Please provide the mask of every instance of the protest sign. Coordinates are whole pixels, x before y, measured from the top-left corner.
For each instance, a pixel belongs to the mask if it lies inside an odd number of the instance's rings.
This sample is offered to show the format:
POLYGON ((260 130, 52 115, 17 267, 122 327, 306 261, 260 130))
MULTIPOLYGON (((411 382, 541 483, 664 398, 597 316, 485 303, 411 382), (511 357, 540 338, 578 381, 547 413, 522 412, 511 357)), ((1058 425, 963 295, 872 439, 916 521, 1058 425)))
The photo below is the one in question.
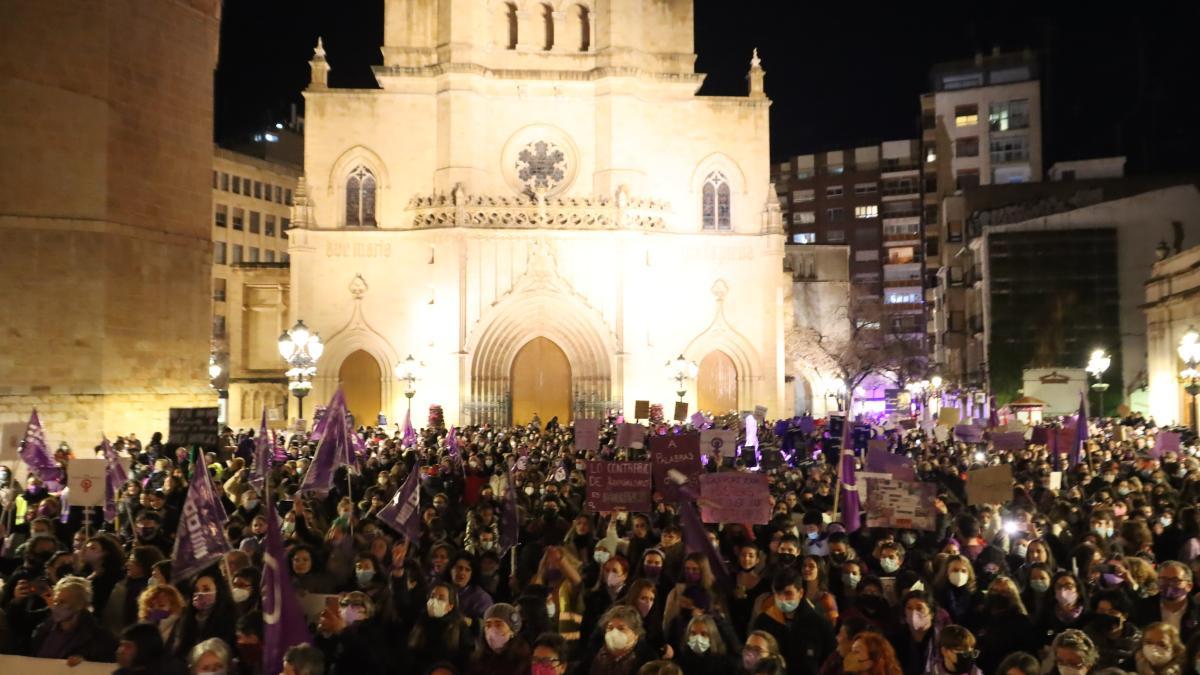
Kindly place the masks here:
POLYGON ((640 420, 649 418, 650 410, 650 404, 648 400, 639 400, 635 402, 635 419, 640 420))
POLYGON ((718 456, 725 457, 734 457, 736 453, 736 448, 737 432, 732 430, 706 429, 701 432, 700 437, 700 446, 718 456))
POLYGON ((1155 439, 1154 447, 1148 450, 1148 454, 1153 457, 1162 458, 1167 452, 1173 452, 1178 453, 1180 449, 1180 441, 1181 437, 1179 433, 1167 431, 1159 431, 1155 439))
POLYGON ((667 472, 674 469, 688 477, 689 481, 695 481, 702 471, 700 459, 700 441, 697 432, 677 435, 653 436, 650 441, 650 455, 653 465, 654 489, 662 494, 667 501, 677 501, 679 497, 678 486, 667 479, 667 472))
POLYGON ((1023 433, 1015 432, 1001 432, 992 434, 991 438, 994 449, 1000 451, 1015 451, 1022 450, 1025 446, 1025 439, 1023 433))
POLYGON ((934 434, 935 438, 939 443, 943 443, 949 440, 951 433, 948 427, 938 425, 934 430, 934 434))
POLYGON ((674 405, 674 409, 673 420, 682 422, 688 418, 688 403, 684 402, 676 402, 674 405))
POLYGON ((938 412, 937 425, 951 428, 958 424, 960 417, 959 410, 955 408, 943 407, 938 412))
POLYGON ((868 454, 873 451, 881 452, 885 453, 888 452, 888 443, 886 439, 881 437, 869 439, 867 445, 867 450, 868 454))
POLYGON ((336 594, 331 594, 311 593, 300 590, 296 592, 298 603, 309 624, 316 624, 319 620, 322 612, 327 606, 331 606, 337 612, 339 596, 336 594))
POLYGON ((972 470, 967 473, 967 482, 966 487, 968 503, 972 505, 991 504, 1004 504, 1013 498, 1013 477, 1011 465, 1003 464, 1002 465, 972 470))
POLYGON ((957 439, 967 443, 983 443, 983 428, 973 424, 967 425, 956 425, 954 428, 954 434, 957 439))
POLYGON ((1054 490, 1061 490, 1063 471, 1052 471, 1050 474, 1048 488, 1054 490))
POLYGON ((937 491, 935 484, 906 480, 880 480, 871 478, 864 482, 868 483, 866 495, 867 527, 876 527, 928 530, 935 530, 937 513, 933 506, 937 491))
POLYGON ((1046 427, 1042 426, 1038 426, 1033 428, 1030 439, 1030 443, 1036 445, 1046 445, 1049 443, 1050 435, 1050 430, 1046 427))
POLYGON ((67 666, 65 659, 55 658, 40 658, 6 655, 0 655, 0 672, 9 673, 19 673, 23 675, 61 675, 65 672, 74 675, 110 675, 114 670, 112 663, 93 663, 84 661, 72 666, 67 666))
POLYGON ((194 446, 198 446, 206 450, 217 450, 218 444, 218 407, 205 407, 201 408, 169 408, 169 428, 168 443, 173 446, 190 448, 194 446))
POLYGON ((883 448, 869 447, 866 459, 866 471, 891 474, 896 480, 915 481, 915 472, 912 460, 905 455, 895 454, 888 451, 885 444, 883 448))
POLYGON ((639 449, 644 447, 646 428, 642 425, 634 423, 623 423, 618 427, 617 447, 639 449))
POLYGON ((596 419, 576 419, 574 422, 574 438, 576 449, 582 451, 595 451, 599 450, 599 435, 600 421, 596 419))
POLYGON ((105 505, 105 496, 107 461, 102 458, 77 458, 69 461, 68 474, 69 502, 71 506, 92 507, 105 505))
POLYGON ((760 473, 736 472, 729 471, 717 473, 708 473, 700 476, 701 496, 701 512, 703 523, 741 523, 750 525, 765 524, 770 520, 771 512, 767 476, 760 473))
POLYGON ((757 448, 759 444, 758 437, 757 419, 752 415, 744 415, 745 427, 745 439, 744 448, 757 448))
POLYGON ((697 428, 704 426, 708 421, 702 412, 697 412, 692 414, 690 420, 691 425, 697 428))
POLYGON ((616 462, 596 460, 587 462, 587 485, 584 508, 588 512, 598 512, 622 510, 632 512, 649 512, 651 508, 652 466, 650 462, 616 462))

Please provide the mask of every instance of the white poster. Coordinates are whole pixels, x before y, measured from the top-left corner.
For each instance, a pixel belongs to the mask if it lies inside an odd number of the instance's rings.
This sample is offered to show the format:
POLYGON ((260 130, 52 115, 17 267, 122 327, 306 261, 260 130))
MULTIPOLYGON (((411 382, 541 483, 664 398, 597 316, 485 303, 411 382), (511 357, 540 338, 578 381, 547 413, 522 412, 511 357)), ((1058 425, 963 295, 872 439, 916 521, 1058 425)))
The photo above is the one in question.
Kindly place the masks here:
POLYGON ((104 505, 105 501, 106 472, 107 462, 101 458, 88 458, 82 459, 78 458, 70 461, 68 468, 68 485, 70 497, 69 502, 71 506, 80 506, 87 507, 104 505))

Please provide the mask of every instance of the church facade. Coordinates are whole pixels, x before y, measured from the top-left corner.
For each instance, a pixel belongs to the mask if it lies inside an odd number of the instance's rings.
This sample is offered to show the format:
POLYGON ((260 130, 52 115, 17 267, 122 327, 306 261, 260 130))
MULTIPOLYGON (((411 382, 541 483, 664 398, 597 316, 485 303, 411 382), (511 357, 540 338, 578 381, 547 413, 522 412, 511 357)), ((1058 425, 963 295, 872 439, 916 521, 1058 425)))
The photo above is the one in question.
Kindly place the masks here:
POLYGON ((747 96, 697 96, 704 75, 695 72, 691 0, 616 0, 588 2, 486 2, 478 0, 385 0, 384 56, 375 89, 330 89, 324 49, 318 43, 306 92, 305 171, 293 211, 286 306, 249 338, 268 352, 280 326, 301 319, 326 342, 309 401, 321 404, 341 385, 358 420, 404 415, 406 386, 392 372, 410 354, 425 367, 411 400, 418 426, 431 403, 441 405, 449 423, 525 423, 536 412, 543 421, 600 415, 643 399, 663 403, 669 416, 679 386, 663 365, 681 355, 699 367, 683 389, 691 410, 729 411, 767 407, 769 416, 801 409, 821 414, 829 404, 824 389, 835 368, 794 359, 798 306, 797 285, 818 281, 816 270, 830 268, 819 306, 844 306, 844 251, 835 246, 788 253, 778 202, 769 178, 768 107, 758 55, 749 60, 747 96))

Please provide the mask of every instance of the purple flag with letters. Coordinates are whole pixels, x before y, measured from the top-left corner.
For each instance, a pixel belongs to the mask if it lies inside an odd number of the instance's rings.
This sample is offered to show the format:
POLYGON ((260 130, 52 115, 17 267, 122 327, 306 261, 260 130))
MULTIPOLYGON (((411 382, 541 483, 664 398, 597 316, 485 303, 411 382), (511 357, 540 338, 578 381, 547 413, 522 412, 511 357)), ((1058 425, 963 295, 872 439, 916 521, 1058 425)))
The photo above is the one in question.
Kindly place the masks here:
POLYGON ((263 675, 278 675, 283 669, 283 657, 288 648, 301 644, 310 644, 312 639, 307 628, 305 616, 298 603, 290 577, 288 560, 283 546, 273 500, 265 499, 267 514, 266 539, 263 555, 263 571, 261 583, 261 608, 263 624, 263 675))
POLYGON ((407 410, 405 416, 402 434, 402 446, 407 447, 415 447, 417 444, 417 435, 411 421, 411 410, 407 410))
POLYGON ((376 514, 377 518, 397 532, 404 535, 409 541, 417 541, 420 537, 420 464, 415 464, 411 470, 405 482, 397 491, 387 505, 376 514))
MULTIPOLYGON (((847 533, 852 533, 861 527, 860 513, 861 509, 860 498, 856 485, 855 453, 851 445, 851 433, 852 425, 848 420, 843 424, 842 460, 841 513, 842 523, 847 533)), ((847 410, 852 410, 852 406, 848 403, 847 410)))
POLYGON ((189 579, 221 559, 223 555, 232 549, 223 531, 226 515, 223 507, 217 497, 204 461, 203 453, 196 453, 196 462, 181 515, 173 552, 172 581, 176 582, 189 579))
POLYGON ((270 470, 270 464, 273 452, 273 441, 267 427, 266 407, 264 406, 259 433, 255 439, 255 451, 250 483, 260 490, 265 483, 266 477, 270 470))
POLYGON ((47 445, 45 432, 35 408, 29 420, 19 454, 31 473, 44 483, 48 491, 55 491, 61 489, 63 481, 62 470, 54 458, 47 445))
POLYGON ((104 512, 106 522, 114 522, 117 514, 116 502, 125 484, 128 480, 128 474, 118 455, 106 437, 102 441, 101 447, 103 456, 107 463, 106 470, 106 486, 104 512))
POLYGON ((300 493, 327 494, 332 487, 337 467, 348 460, 350 454, 345 403, 343 394, 340 387, 331 400, 326 413, 324 432, 300 487, 300 493))

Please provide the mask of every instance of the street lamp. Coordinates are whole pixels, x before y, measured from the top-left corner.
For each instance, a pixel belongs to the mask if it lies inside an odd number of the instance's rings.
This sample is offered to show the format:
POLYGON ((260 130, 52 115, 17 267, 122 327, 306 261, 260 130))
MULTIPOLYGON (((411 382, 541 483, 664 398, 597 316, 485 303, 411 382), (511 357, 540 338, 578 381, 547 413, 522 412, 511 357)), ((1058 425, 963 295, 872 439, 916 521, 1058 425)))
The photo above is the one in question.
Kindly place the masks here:
POLYGON ((208 373, 210 377, 210 386, 217 389, 217 380, 221 375, 223 370, 220 364, 218 363, 216 354, 214 353, 210 355, 208 367, 208 373))
POLYGON ((406 383, 405 391, 404 393, 408 401, 408 410, 411 411, 411 404, 416 392, 415 385, 421 378, 423 364, 415 360, 415 359, 410 353, 405 360, 398 362, 394 368, 394 373, 397 378, 406 383))
POLYGON ((698 373, 698 366, 695 362, 686 360, 681 354, 674 359, 667 361, 665 365, 669 379, 674 380, 677 384, 676 394, 678 395, 680 402, 682 402, 686 393, 686 387, 685 382, 696 377, 698 373))
POLYGON ((1194 327, 1190 327, 1181 338, 1178 348, 1179 357, 1185 363, 1185 368, 1180 374, 1180 379, 1187 383, 1184 389, 1191 397, 1191 414, 1193 431, 1197 431, 1197 420, 1196 399, 1200 391, 1200 350, 1200 335, 1194 327))
POLYGON ((1111 359, 1102 348, 1096 348, 1091 354, 1085 369, 1097 382, 1091 387, 1098 392, 1099 398, 1099 417, 1104 417, 1104 392, 1108 389, 1109 384, 1102 381, 1102 377, 1111 364, 1111 359))
POLYGON ((290 392, 297 397, 299 407, 298 418, 303 420, 303 399, 312 389, 312 379, 317 371, 316 364, 323 352, 324 346, 319 336, 309 330, 301 319, 291 329, 282 333, 278 341, 279 353, 290 367, 286 374, 289 379, 288 387, 290 392))

